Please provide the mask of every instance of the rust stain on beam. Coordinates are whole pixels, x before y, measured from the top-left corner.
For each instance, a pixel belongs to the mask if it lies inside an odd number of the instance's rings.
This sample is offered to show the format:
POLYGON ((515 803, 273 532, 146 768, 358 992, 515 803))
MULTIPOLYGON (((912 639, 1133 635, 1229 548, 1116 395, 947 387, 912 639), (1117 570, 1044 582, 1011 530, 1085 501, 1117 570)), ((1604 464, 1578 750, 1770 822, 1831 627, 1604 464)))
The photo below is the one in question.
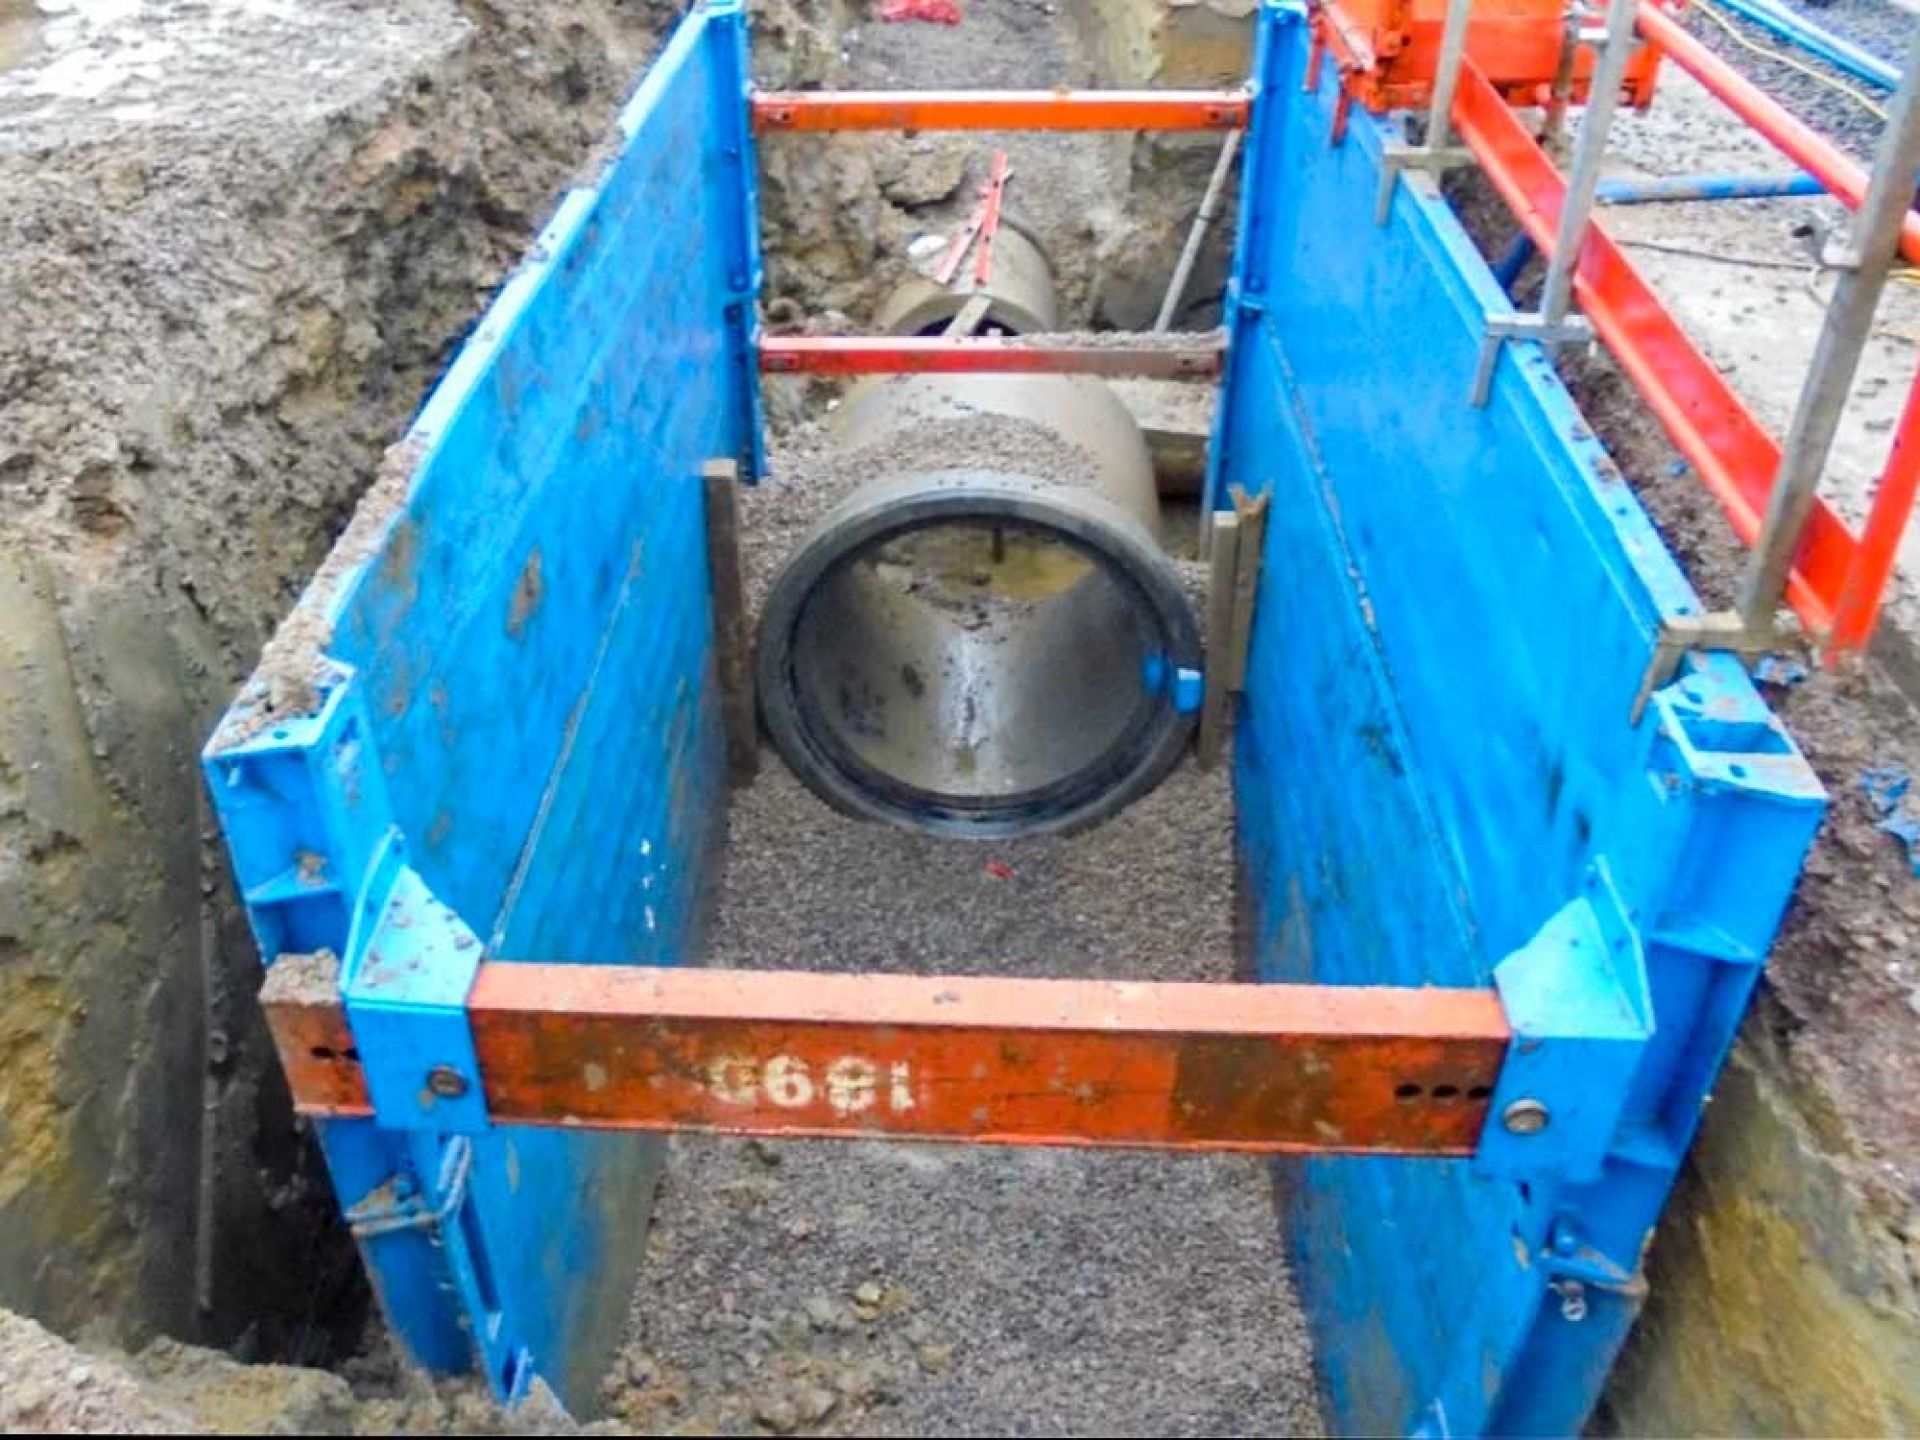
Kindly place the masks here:
POLYGON ((480 974, 468 1005, 490 1110, 501 1123, 1029 1144, 1145 1146, 1173 1149, 1468 1154, 1475 1147, 1509 1034, 1492 991, 921 977, 489 963, 480 974))
POLYGON ((281 955, 270 965, 259 998, 297 1109, 304 1114, 345 1117, 370 1117, 374 1112, 363 1069, 340 994, 338 964, 333 954, 324 951, 309 955, 281 955))
POLYGON ((1186 343, 1129 343, 1124 336, 1099 343, 1031 337, 770 336, 759 341, 760 369, 769 374, 1005 373, 1071 374, 1197 380, 1218 379, 1224 363, 1225 340, 1210 334, 1194 337, 1186 343))

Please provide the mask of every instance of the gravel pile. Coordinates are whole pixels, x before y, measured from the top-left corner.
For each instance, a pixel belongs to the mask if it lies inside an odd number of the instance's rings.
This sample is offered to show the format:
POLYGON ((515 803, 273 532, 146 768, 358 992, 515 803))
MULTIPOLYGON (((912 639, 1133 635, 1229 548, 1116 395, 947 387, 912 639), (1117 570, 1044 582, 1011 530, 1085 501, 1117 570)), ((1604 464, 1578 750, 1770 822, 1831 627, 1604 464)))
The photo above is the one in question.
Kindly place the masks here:
MULTIPOLYGON (((1866 107, 1806 71, 1861 92, 1884 111, 1891 100, 1889 94, 1851 76, 1823 60, 1705 0, 1684 12, 1682 23, 1801 118, 1863 160, 1870 160, 1884 125, 1866 107), (1733 35, 1792 60, 1792 65, 1768 58, 1737 41, 1733 35)), ((1830 0, 1796 7, 1808 19, 1899 69, 1920 16, 1900 5, 1880 0, 1830 0)))

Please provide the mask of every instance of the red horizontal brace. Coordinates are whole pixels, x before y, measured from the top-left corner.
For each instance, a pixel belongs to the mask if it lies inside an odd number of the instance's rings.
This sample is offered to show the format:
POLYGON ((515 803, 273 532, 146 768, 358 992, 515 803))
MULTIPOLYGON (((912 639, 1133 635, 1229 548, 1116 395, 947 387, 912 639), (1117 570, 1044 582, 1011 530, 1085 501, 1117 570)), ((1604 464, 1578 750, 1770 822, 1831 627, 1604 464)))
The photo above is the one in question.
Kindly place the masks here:
MULTIPOLYGON (((1640 35, 1683 68, 1773 146, 1823 183, 1830 193, 1855 210, 1862 204, 1870 181, 1869 171, 1793 114, 1686 29, 1673 14, 1641 0, 1636 22, 1640 35)), ((1920 263, 1920 216, 1909 213, 1902 229, 1901 252, 1911 262, 1920 263)))
MULTIPOLYGON (((494 1122, 620 1129, 1210 1150, 1471 1154, 1511 1035, 1493 991, 829 974, 490 962, 482 966, 467 1003, 481 1083, 494 1122)), ((317 1032, 311 1012, 290 1017, 283 997, 264 999, 300 1109, 337 1115, 351 1082, 316 1078, 306 1046, 317 1032)), ((358 1071, 333 1037, 329 1066, 358 1071)))
POLYGON ((764 336, 759 343, 761 371, 772 374, 857 375, 899 373, 1043 373, 1187 379, 1217 379, 1224 364, 1225 340, 1208 337, 1181 344, 1139 342, 1095 343, 1041 337, 899 337, 882 335, 845 337, 764 336))
POLYGON ((1080 90, 1062 89, 1031 91, 756 91, 749 101, 754 131, 840 131, 1069 130, 1180 131, 1244 129, 1248 121, 1251 99, 1246 91, 1080 90))
MULTIPOLYGON (((1750 545, 1757 536, 1779 465, 1780 445, 1757 421, 1714 366, 1697 348, 1598 221, 1589 225, 1575 272, 1575 294, 1599 337, 1646 401, 1670 438, 1725 509, 1739 538, 1750 545)), ((1529 131, 1470 60, 1463 63, 1454 108, 1454 123, 1499 194, 1543 254, 1551 256, 1566 183, 1529 131)), ((1857 545, 1841 519, 1823 502, 1815 502, 1789 582, 1787 599, 1812 635, 1827 633, 1857 545)))

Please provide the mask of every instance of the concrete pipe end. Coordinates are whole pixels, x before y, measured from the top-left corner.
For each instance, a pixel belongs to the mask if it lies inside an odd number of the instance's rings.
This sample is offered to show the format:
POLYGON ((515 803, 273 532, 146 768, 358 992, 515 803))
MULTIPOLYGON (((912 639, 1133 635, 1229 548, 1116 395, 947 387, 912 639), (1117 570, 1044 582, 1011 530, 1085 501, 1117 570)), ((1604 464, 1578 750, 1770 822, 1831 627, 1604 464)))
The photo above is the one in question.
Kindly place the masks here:
POLYGON ((757 681, 766 733, 792 770, 817 794, 845 812, 924 832, 983 839, 1072 831, 1094 825, 1148 791, 1175 766, 1189 741, 1193 717, 1174 677, 1200 669, 1200 645, 1192 607, 1172 563, 1136 518, 1098 494, 988 469, 899 476, 865 487, 823 520, 777 578, 760 618, 757 681))

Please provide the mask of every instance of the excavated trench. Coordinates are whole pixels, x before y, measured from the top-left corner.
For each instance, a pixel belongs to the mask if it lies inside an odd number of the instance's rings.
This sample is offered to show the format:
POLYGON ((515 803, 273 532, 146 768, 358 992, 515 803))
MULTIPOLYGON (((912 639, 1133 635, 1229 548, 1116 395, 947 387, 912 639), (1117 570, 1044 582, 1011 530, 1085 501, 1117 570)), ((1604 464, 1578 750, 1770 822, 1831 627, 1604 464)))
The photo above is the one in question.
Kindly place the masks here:
MULTIPOLYGON (((0 1425, 430 1431, 500 1423, 471 1388, 420 1386, 387 1355, 318 1160, 294 1125, 252 1001, 260 970, 200 799, 194 752, 421 398, 566 182, 602 144, 617 101, 680 7, 672 3, 397 0, 382 7, 104 0, 0 4, 0 694, 0 1291, 0 1302, 90 1346, 85 1353, 0 1309, 0 1425), (334 1370, 242 1365, 158 1335, 334 1370)), ((1311 1431, 1319 1420, 1262 1168, 1248 1160, 676 1140, 626 1347, 604 1390, 610 1415, 638 1427, 850 1431, 1311 1431)), ((711 964, 1222 979, 1233 969, 1231 803, 1223 781, 1185 766, 1123 815, 1082 835, 969 844, 851 820, 820 803, 767 752, 758 781, 736 797, 711 964)), ((1711 1295, 1732 1268, 1780 1278, 1754 1316, 1791 1304, 1805 1334, 1849 1335, 1850 1355, 1911 1353, 1912 1278, 1862 1298, 1824 1281, 1829 1242, 1869 1281, 1911 1221, 1902 1175, 1876 1191, 1868 1241, 1808 1229, 1807 1215, 1852 1215, 1873 1150, 1802 1051, 1860 1027, 1815 1005, 1835 953, 1851 975, 1910 952, 1917 902, 1857 803, 1820 854, 1783 952, 1784 976, 1734 1069, 1658 1262, 1684 1274, 1645 1329, 1686 1373, 1629 1377, 1647 1425, 1684 1429, 1705 1368, 1726 1369, 1711 1295), (1773 1196, 1814 1195, 1765 1220, 1766 1255, 1751 1254, 1750 1154, 1764 1144, 1773 1196)), ((762 151, 773 325, 852 330, 903 275, 912 244, 960 220, 996 146, 1013 158, 1012 210, 1055 259, 1064 326, 1145 326, 1214 157, 1211 142, 1032 136, 775 138, 762 151)), ((771 85, 1215 84, 1244 70, 1248 0, 964 0, 961 26, 877 25, 865 0, 757 0, 756 70, 771 85)), ((774 478, 745 502, 747 563, 755 602, 810 526, 858 482, 824 433, 838 389, 786 380, 769 386, 774 478)), ((1680 541, 1720 525, 1629 403, 1599 404, 1595 423, 1680 541)), ((1856 735, 1842 696, 1812 690, 1794 715, 1837 795, 1897 741, 1856 735)), ((1132 392, 1164 476, 1191 462, 1205 397, 1132 392)), ((1224 264, 1224 224, 1199 267, 1180 328, 1211 324, 1224 264)), ((1754 1339, 1759 1368, 1795 1375, 1794 1416, 1855 1414, 1754 1339)), ((977 459, 1034 453, 1031 435, 974 433, 977 459)), ((1168 549, 1191 555, 1192 514, 1171 507, 1168 549)))

